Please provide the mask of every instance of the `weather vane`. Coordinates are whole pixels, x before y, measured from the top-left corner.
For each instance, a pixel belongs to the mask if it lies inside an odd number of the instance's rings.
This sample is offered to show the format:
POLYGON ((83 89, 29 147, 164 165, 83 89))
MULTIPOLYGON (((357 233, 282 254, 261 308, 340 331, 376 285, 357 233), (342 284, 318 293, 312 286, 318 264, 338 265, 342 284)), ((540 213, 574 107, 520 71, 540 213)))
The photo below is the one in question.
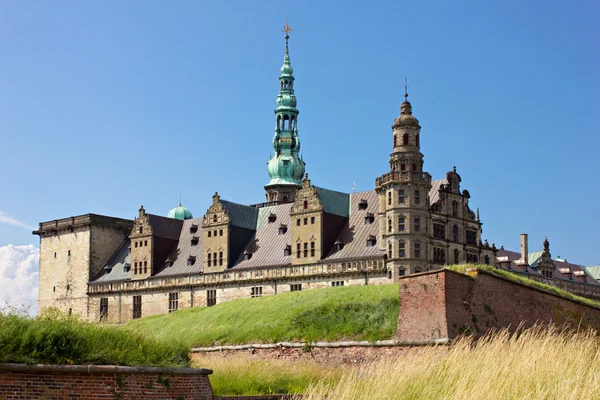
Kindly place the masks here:
POLYGON ((289 25, 287 20, 286 18, 286 22, 285 25, 283 29, 283 32, 285 32, 287 37, 288 35, 289 37, 289 32, 292 32, 293 30, 289 25))
POLYGON ((408 88, 407 82, 407 78, 405 76, 404 92, 404 96, 406 100, 408 96, 407 90, 408 88))

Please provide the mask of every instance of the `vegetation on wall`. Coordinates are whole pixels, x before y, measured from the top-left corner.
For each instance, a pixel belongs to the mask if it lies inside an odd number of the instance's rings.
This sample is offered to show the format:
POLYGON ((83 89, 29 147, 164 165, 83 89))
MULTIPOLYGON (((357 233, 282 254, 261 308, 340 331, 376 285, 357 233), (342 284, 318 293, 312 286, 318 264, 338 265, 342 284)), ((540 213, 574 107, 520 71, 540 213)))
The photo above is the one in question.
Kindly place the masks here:
POLYGON ((118 327, 83 322, 75 317, 65 315, 55 310, 50 309, 38 317, 31 317, 15 310, 6 310, 0 313, 0 362, 66 364, 106 364, 130 366, 189 367, 189 348, 178 342, 176 336, 167 341, 162 341, 125 330, 118 327))
POLYGON ((399 308, 398 286, 394 284, 382 285, 339 287, 286 293, 258 298, 244 299, 222 303, 212 307, 201 307, 181 310, 170 314, 148 317, 126 323, 126 328, 138 333, 161 340, 177 338, 190 347, 210 346, 222 344, 273 343, 283 341, 307 341, 368 340, 373 341, 393 338, 396 330, 399 308))

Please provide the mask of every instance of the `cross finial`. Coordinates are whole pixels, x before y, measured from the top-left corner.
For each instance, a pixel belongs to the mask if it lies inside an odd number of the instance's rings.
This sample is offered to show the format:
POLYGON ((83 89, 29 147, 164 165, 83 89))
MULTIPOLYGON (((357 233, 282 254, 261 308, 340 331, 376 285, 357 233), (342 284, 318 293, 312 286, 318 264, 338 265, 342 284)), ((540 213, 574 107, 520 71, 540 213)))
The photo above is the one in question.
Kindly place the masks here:
POLYGON ((405 76, 404 92, 404 96, 406 101, 408 96, 407 89, 408 89, 407 78, 405 76))
POLYGON ((289 25, 287 20, 286 18, 286 22, 283 29, 283 32, 285 32, 286 46, 287 48, 289 36, 289 32, 292 32, 293 30, 289 25))

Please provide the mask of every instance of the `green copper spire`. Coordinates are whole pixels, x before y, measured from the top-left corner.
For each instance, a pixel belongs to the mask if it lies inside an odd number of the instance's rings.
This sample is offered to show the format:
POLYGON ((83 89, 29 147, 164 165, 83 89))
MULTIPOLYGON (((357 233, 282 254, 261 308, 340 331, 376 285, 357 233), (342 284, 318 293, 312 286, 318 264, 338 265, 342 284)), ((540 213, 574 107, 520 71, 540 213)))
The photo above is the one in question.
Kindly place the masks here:
POLYGON ((300 148, 300 142, 298 136, 297 121, 299 112, 296 108, 297 103, 293 88, 294 79, 293 70, 290 59, 288 42, 291 29, 287 23, 284 28, 286 44, 283 66, 281 67, 280 88, 277 98, 277 108, 275 109, 276 121, 275 131, 272 143, 275 154, 268 163, 268 172, 271 178, 265 189, 272 194, 267 194, 267 201, 291 201, 293 196, 286 195, 284 199, 279 195, 283 192, 290 192, 284 187, 292 188, 301 187, 301 181, 305 172, 305 164, 299 154, 300 148))

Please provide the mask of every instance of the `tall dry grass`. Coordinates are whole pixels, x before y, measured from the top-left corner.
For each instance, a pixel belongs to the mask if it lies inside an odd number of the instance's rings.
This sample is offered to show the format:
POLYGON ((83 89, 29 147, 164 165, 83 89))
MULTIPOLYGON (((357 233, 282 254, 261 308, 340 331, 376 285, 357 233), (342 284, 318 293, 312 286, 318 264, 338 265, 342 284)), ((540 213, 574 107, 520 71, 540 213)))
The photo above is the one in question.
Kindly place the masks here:
POLYGON ((404 399, 600 399, 600 343, 596 331, 566 332, 552 327, 548 329, 537 327, 512 336, 505 331, 474 342, 469 338, 462 338, 447 348, 425 348, 406 357, 383 360, 366 367, 346 373, 338 382, 319 382, 306 393, 304 400, 331 399, 341 400, 404 399))

